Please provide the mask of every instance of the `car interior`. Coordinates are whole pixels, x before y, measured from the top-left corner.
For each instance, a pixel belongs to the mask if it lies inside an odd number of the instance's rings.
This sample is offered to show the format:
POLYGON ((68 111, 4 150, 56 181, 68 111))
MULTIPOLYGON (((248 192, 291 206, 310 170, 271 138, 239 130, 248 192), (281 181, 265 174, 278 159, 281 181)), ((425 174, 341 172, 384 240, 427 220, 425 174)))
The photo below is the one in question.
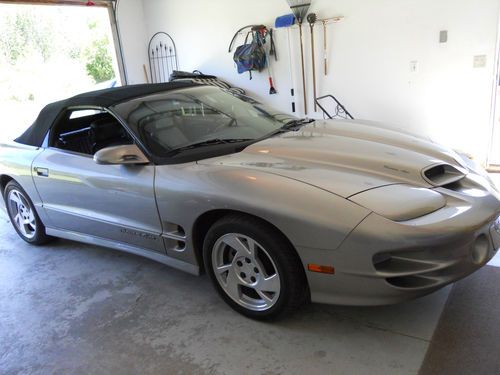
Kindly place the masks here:
POLYGON ((77 111, 67 111, 53 128, 53 134, 51 137, 51 145, 59 149, 90 155, 93 155, 100 150, 107 147, 130 144, 134 143, 132 138, 115 117, 108 113, 103 111, 91 110, 81 110, 77 111))

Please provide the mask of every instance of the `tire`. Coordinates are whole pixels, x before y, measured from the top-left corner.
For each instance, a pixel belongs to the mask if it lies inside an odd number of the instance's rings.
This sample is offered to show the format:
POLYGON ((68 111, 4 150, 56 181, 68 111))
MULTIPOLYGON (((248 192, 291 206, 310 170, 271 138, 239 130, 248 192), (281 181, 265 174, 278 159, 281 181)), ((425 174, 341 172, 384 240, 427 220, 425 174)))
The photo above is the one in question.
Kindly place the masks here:
POLYGON ((42 245, 50 241, 52 237, 46 235, 45 227, 40 219, 32 202, 28 195, 16 181, 10 181, 6 186, 4 192, 4 200, 11 223, 18 234, 24 241, 34 245, 42 245), (19 222, 24 218, 24 223, 19 222))
POLYGON ((250 318, 260 320, 270 320, 283 317, 291 313, 308 300, 309 291, 305 274, 302 264, 295 250, 286 238, 274 228, 259 219, 241 214, 232 214, 222 218, 212 225, 205 238, 203 248, 203 255, 205 268, 211 279, 215 288, 224 301, 232 308, 238 312, 250 318))

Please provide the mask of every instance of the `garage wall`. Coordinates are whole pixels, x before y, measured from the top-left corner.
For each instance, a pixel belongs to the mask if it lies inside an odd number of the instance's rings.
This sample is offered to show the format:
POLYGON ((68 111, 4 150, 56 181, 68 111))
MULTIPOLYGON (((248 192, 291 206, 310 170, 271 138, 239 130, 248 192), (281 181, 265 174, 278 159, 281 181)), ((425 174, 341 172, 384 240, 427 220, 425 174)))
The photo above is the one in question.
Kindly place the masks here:
MULTIPOLYGON (((328 26, 330 74, 324 78, 318 58, 319 81, 318 94, 334 93, 356 117, 390 123, 408 130, 427 134, 436 140, 471 153, 482 160, 486 159, 487 147, 491 133, 490 112, 500 0, 314 0, 310 10, 322 18, 340 15, 346 16, 342 22, 328 26), (486 67, 473 68, 475 55, 486 55, 486 67), (439 44, 439 30, 448 30, 449 43, 439 44), (418 61, 418 72, 411 72, 410 61, 418 61)), ((290 111, 288 63, 286 33, 283 29, 277 31, 277 45, 280 61, 272 66, 279 95, 269 96, 265 74, 256 74, 251 82, 246 75, 238 75, 227 48, 232 35, 238 28, 247 24, 262 23, 273 26, 275 17, 290 12, 285 0, 254 0, 250 2, 229 0, 144 0, 144 14, 148 37, 160 30, 170 33, 178 45, 180 67, 185 70, 199 69, 204 72, 219 75, 235 85, 243 87, 262 99, 268 99, 272 105, 284 111, 290 111)), ((295 49, 296 91, 300 85, 298 31, 294 29, 292 39, 295 49)), ((322 30, 319 25, 316 31, 318 49, 322 44, 322 30)), ((307 26, 305 35, 307 56, 309 57, 309 35, 307 26)))
POLYGON ((145 24, 145 17, 143 9, 143 0, 118 0, 117 13, 118 24, 122 45, 126 71, 129 84, 145 83, 145 76, 143 70, 143 64, 147 64, 147 30, 145 24))

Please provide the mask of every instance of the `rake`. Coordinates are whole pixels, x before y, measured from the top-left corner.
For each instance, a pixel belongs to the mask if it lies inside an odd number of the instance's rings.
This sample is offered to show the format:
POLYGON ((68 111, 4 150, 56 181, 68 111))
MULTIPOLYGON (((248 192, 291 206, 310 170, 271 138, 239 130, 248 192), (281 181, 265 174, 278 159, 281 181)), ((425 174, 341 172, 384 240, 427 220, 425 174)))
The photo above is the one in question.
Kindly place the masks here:
POLYGON ((306 116, 308 112, 307 106, 305 72, 304 52, 303 37, 302 24, 310 6, 310 0, 287 0, 287 2, 296 19, 299 26, 300 40, 301 59, 302 75, 303 97, 304 103, 304 112, 306 116))

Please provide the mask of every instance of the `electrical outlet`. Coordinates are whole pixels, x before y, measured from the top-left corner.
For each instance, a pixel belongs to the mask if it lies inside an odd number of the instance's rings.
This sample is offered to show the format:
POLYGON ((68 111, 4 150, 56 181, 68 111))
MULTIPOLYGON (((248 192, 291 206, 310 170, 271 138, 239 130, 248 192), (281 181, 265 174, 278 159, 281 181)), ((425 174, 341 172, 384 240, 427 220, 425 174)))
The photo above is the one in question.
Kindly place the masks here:
POLYGON ((485 55, 478 55, 474 56, 474 62, 473 64, 474 68, 482 68, 486 67, 487 61, 487 56, 485 55))
POLYGON ((418 71, 419 65, 418 61, 411 61, 410 64, 410 72, 413 73, 417 73, 418 71))

